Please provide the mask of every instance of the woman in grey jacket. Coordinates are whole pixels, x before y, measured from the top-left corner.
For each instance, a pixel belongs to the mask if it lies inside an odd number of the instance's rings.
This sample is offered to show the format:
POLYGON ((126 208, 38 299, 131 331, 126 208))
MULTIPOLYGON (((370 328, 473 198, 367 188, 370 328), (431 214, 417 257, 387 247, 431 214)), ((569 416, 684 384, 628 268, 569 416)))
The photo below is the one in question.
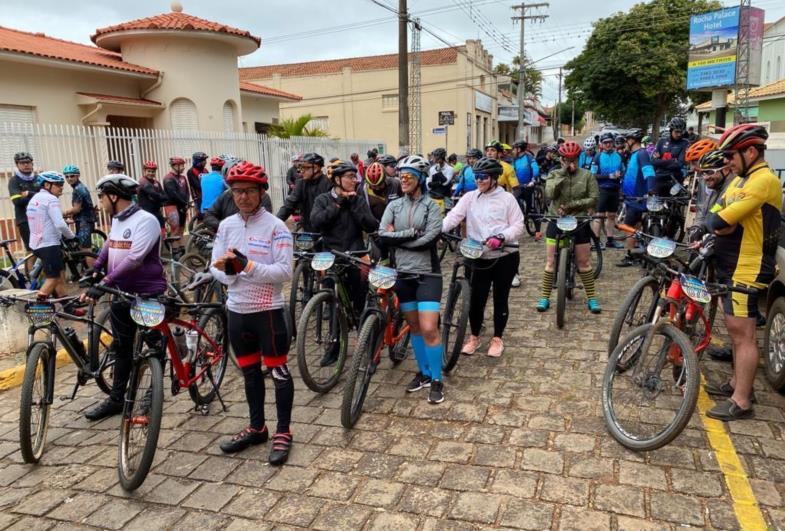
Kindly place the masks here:
POLYGON ((428 401, 435 404, 443 402, 444 398, 441 372, 443 353, 438 327, 442 282, 442 277, 431 274, 441 272, 435 244, 441 232, 442 218, 438 204, 427 193, 426 185, 429 163, 417 155, 403 158, 398 165, 403 196, 391 202, 387 207, 380 222, 379 235, 387 246, 394 249, 395 266, 402 271, 428 274, 413 278, 399 279, 394 288, 411 332, 411 341, 419 369, 418 373, 407 387, 407 393, 430 387, 428 401))

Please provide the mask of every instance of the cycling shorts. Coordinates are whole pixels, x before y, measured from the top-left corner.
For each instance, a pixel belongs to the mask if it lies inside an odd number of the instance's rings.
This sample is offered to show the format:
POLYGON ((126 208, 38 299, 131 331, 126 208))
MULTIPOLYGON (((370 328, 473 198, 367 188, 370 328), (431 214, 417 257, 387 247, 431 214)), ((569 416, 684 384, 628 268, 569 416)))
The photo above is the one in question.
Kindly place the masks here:
MULTIPOLYGON (((590 243, 592 238, 592 233, 590 223, 584 223, 572 233, 572 237, 574 240, 576 245, 590 243)), ((555 245, 558 232, 555 221, 550 221, 546 229, 546 244, 555 245)), ((564 246, 568 240, 566 238, 562 238, 562 245, 564 246)))
POLYGON ((183 234, 185 225, 186 211, 182 210, 178 210, 174 205, 163 207, 166 215, 166 220, 168 224, 171 235, 176 236, 183 234))
POLYGON ((619 206, 619 192, 618 188, 610 189, 599 188, 599 197, 597 205, 597 213, 616 213, 619 206))
POLYGON ((80 247, 83 248, 92 248, 92 231, 95 224, 91 221, 77 221, 76 226, 76 237, 78 238, 80 247))
POLYGON ((59 245, 57 246, 49 246, 40 248, 33 251, 34 255, 42 260, 43 264, 43 270, 46 278, 58 278, 64 269, 64 264, 62 251, 59 245))
POLYGON ((259 363, 263 360, 265 367, 272 368, 279 367, 287 363, 291 335, 287 327, 283 308, 273 310, 244 314, 228 311, 228 332, 230 344, 234 352, 241 369, 259 363))
MULTIPOLYGON (((722 302, 723 310, 726 315, 744 318, 757 318, 758 314, 758 294, 749 294, 730 291, 722 296, 722 302)), ((725 284, 745 287, 749 287, 726 278, 722 278, 718 277, 719 282, 725 284)))
POLYGON ((430 311, 439 312, 442 289, 442 277, 422 276, 418 278, 409 278, 397 280, 394 290, 398 298, 401 310, 405 312, 412 311, 430 311))
POLYGON ((631 203, 627 202, 629 203, 625 203, 625 213, 623 223, 630 226, 634 226, 641 222, 646 208, 637 203, 631 203))

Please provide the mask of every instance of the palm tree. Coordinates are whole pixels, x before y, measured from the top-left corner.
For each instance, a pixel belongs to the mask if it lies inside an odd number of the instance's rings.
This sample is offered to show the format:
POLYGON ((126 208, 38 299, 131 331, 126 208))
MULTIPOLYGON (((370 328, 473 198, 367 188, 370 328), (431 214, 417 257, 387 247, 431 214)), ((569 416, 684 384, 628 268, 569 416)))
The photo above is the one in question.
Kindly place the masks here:
POLYGON ((312 119, 312 114, 307 114, 296 118, 289 118, 281 120, 278 124, 272 125, 268 134, 274 137, 285 138, 305 136, 310 137, 327 137, 327 132, 317 127, 308 128, 308 124, 312 119))

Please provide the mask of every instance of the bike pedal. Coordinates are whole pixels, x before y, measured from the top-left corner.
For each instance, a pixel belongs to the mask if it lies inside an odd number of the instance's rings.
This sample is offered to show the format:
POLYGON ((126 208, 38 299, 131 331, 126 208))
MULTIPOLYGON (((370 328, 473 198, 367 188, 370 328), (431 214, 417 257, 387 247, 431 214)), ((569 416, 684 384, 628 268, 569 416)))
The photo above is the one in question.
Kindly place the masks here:
POLYGON ((204 404, 200 405, 196 405, 194 409, 197 412, 204 416, 208 416, 209 414, 209 404, 204 404))

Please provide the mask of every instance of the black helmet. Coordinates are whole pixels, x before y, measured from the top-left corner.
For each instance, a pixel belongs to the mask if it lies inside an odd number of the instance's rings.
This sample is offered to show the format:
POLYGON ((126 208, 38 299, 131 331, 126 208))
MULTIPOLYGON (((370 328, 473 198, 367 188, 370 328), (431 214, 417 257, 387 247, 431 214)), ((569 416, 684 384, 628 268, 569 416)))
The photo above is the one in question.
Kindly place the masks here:
POLYGON ((614 139, 614 134, 611 132, 605 132, 600 135, 600 140, 599 138, 600 143, 603 143, 607 141, 613 141, 614 139))
POLYGON ((497 179, 503 172, 503 168, 498 160, 487 157, 483 157, 473 164, 472 169, 475 174, 487 174, 497 179))
POLYGON ((208 159, 208 155, 206 153, 202 152, 196 152, 192 154, 192 160, 193 164, 196 164, 207 160, 208 159))
POLYGON ((614 138, 614 145, 618 147, 620 147, 626 145, 626 141, 625 136, 621 135, 619 135, 614 138))
POLYGON ((312 164, 316 166, 323 167, 324 165, 324 158, 320 155, 316 153, 307 153, 302 156, 301 161, 305 163, 312 164))
POLYGON ((376 162, 378 162, 383 166, 387 166, 391 165, 395 166, 397 163, 397 159, 393 156, 389 154, 386 154, 378 158, 376 162))
POLYGON ((633 139, 637 141, 638 142, 640 142, 644 136, 644 131, 641 129, 631 129, 624 135, 626 139, 633 139))
POLYGON ((17 152, 14 156, 14 161, 15 163, 24 162, 33 162, 33 158, 31 154, 27 152, 17 152))
POLYGON ((725 167, 727 164, 723 151, 717 150, 713 150, 706 153, 700 158, 698 162, 700 169, 717 169, 725 167))
POLYGON ((370 158, 375 158, 378 154, 378 149, 376 148, 372 148, 367 151, 367 156, 370 160, 370 158))
POLYGON ((452 163, 457 162, 457 154, 453 153, 447 157, 447 161, 452 163))
POLYGON ((520 140, 513 143, 512 147, 515 148, 522 150, 526 150, 528 146, 528 142, 521 140, 520 140))
POLYGON ((116 195, 127 200, 131 200, 136 192, 138 187, 138 182, 126 175, 122 174, 111 174, 105 176, 98 181, 96 185, 97 193, 116 195))
POLYGON ((445 149, 443 148, 437 148, 433 150, 432 154, 435 160, 442 160, 446 159, 447 153, 445 149))
POLYGON ((467 151, 466 156, 468 158, 472 158, 479 159, 483 157, 483 155, 482 151, 476 148, 472 148, 467 151))
POLYGON ((566 140, 562 137, 558 137, 556 143, 558 144, 562 144, 566 142, 566 140))
POLYGON ((676 116, 671 119, 668 126, 671 131, 675 130, 679 130, 684 131, 686 128, 686 121, 682 117, 676 116))
POLYGON ((125 166, 122 162, 114 160, 110 160, 107 164, 107 169, 109 169, 123 171, 125 170, 125 166))
POLYGON ((346 173, 351 172, 357 172, 357 168, 350 163, 346 162, 339 162, 338 164, 332 167, 332 177, 334 181, 336 178, 341 176, 346 173))

